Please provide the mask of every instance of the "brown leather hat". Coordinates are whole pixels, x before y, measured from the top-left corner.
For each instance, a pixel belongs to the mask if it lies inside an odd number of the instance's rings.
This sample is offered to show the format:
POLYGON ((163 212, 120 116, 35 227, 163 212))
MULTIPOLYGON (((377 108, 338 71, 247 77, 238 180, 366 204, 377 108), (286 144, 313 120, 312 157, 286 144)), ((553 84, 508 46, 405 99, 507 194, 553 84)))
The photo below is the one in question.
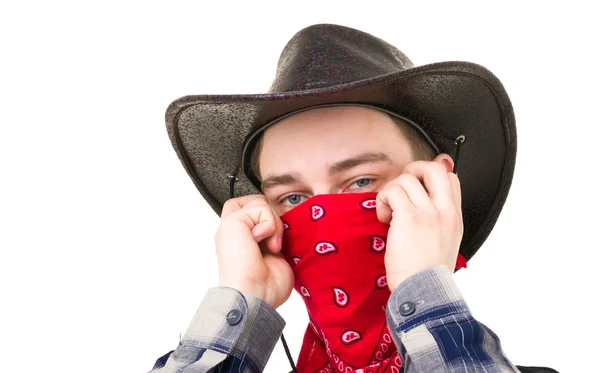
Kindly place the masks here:
POLYGON ((200 192, 216 213, 220 214, 224 202, 228 199, 234 182, 236 196, 260 193, 260 184, 248 165, 253 145, 264 129, 291 114, 320 106, 351 104, 365 105, 392 113, 417 127, 439 152, 455 155, 460 149, 460 175, 465 229, 460 251, 467 260, 471 258, 489 235, 503 206, 510 188, 516 159, 516 129, 512 105, 502 83, 486 68, 469 62, 444 62, 414 67, 411 61, 398 49, 382 40, 362 31, 338 25, 321 24, 308 27, 298 32, 286 45, 279 60, 275 79, 268 93, 257 94, 185 96, 173 102, 166 111, 166 124, 171 142, 186 170, 200 192))

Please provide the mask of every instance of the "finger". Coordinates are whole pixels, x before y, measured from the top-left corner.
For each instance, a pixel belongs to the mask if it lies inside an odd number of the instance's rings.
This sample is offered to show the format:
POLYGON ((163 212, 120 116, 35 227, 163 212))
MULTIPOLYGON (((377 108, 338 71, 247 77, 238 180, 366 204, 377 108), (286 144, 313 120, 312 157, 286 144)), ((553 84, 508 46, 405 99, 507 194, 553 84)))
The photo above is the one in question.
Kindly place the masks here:
POLYGON ((405 191, 400 185, 393 184, 379 192, 376 199, 376 208, 377 216, 380 222, 388 224, 391 222, 394 214, 406 214, 415 210, 415 208, 405 191))
POLYGON ((241 210, 239 213, 247 215, 252 221, 251 233, 258 244, 264 241, 264 245, 266 245, 269 250, 276 249, 278 243, 277 230, 277 216, 268 205, 259 205, 257 206, 247 207, 241 210))
POLYGON ((443 210, 454 207, 453 197, 450 182, 447 176, 447 172, 443 165, 436 162, 426 161, 416 161, 408 164, 402 172, 414 175, 417 179, 422 180, 425 188, 434 206, 441 210, 443 210))
POLYGON ((462 193, 461 188, 460 181, 457 175, 453 173, 448 173, 447 175, 451 186, 453 199, 458 215, 462 218, 462 193))
POLYGON ((262 200, 266 202, 266 196, 258 194, 253 194, 255 195, 250 195, 234 198, 227 200, 223 206, 222 212, 221 214, 221 218, 228 216, 237 211, 241 209, 249 203, 253 201, 262 200))
POLYGON ((401 175, 389 183, 387 186, 394 185, 400 185, 404 190, 410 201, 415 207, 420 208, 429 208, 433 207, 432 201, 420 180, 412 174, 406 173, 401 175))
POLYGON ((275 225, 275 231, 273 235, 266 240, 266 247, 271 253, 276 254, 280 252, 282 247, 283 227, 283 223, 279 216, 273 208, 271 208, 271 214, 273 218, 275 225))
POLYGON ((268 203, 265 199, 254 199, 246 204, 243 208, 243 211, 251 207, 258 207, 268 209, 263 211, 258 223, 252 228, 254 233, 259 234, 257 242, 261 243, 261 249, 265 249, 275 253, 279 252, 281 248, 283 233, 283 223, 277 213, 268 203), (264 232, 269 235, 265 237, 261 234, 264 232), (255 227, 261 223, 261 227, 255 227), (274 225, 274 232, 271 234, 274 225))
POLYGON ((251 195, 242 197, 228 201, 228 211, 237 210, 231 213, 230 218, 243 222, 251 231, 253 237, 260 247, 276 253, 281 250, 281 239, 283 231, 283 224, 280 218, 270 206, 263 195, 251 195))
POLYGON ((240 222, 248 227, 252 234, 254 239, 259 242, 272 235, 275 230, 270 206, 266 202, 258 201, 251 201, 243 208, 230 214, 229 216, 221 219, 221 224, 230 224, 235 221, 240 222))

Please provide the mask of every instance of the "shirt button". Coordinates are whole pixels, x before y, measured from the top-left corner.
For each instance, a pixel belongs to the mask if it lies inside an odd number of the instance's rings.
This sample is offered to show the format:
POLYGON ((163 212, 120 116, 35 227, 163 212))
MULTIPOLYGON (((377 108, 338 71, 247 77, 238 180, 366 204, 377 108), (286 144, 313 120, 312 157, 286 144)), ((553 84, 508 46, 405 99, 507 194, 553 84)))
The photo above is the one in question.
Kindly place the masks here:
POLYGON ((228 324, 232 325, 236 325, 241 321, 242 317, 242 313, 239 309, 234 309, 230 311, 229 312, 226 317, 228 324))
POLYGON ((404 302, 404 303, 400 305, 400 314, 403 316, 407 316, 412 315, 415 311, 416 310, 415 303, 411 302, 404 302))

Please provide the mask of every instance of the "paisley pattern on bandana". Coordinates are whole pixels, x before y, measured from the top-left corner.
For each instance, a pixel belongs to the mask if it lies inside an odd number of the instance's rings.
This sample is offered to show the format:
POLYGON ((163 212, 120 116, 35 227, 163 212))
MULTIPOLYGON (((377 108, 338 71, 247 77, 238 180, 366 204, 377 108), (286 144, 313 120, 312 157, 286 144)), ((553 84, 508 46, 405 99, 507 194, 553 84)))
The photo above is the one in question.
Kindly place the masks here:
MULTIPOLYGON (((376 213, 376 193, 354 193, 320 195, 313 197, 281 216, 285 227, 283 239, 283 255, 294 270, 295 280, 294 288, 304 299, 310 319, 297 363, 298 373, 351 373, 355 372, 388 373, 398 373, 403 363, 402 357, 398 354, 386 322, 385 307, 390 294, 385 273, 384 256, 389 225, 379 222, 376 213)), ((459 255, 456 267, 465 267, 466 261, 459 255)))

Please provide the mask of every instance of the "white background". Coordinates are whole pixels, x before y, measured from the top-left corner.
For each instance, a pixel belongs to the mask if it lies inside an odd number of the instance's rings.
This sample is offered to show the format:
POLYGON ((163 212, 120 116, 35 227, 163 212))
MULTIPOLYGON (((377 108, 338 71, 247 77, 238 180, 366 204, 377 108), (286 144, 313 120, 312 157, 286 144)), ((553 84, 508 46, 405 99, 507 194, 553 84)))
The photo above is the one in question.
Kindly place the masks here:
MULTIPOLYGON (((519 140, 518 160, 512 191, 497 226, 482 249, 456 279, 475 316, 500 335, 505 352, 516 365, 546 365, 563 372, 598 372, 598 227, 600 207, 597 146, 600 135, 598 113, 598 14, 588 2, 416 2, 361 2, 307 1, 267 3, 191 2, 111 2, 17 1, 0 5, 0 372, 148 372, 158 357, 175 348, 207 289, 217 284, 213 238, 219 220, 193 186, 170 145, 164 124, 164 112, 170 101, 187 94, 265 92, 273 78, 279 52, 296 31, 315 23, 338 23, 367 31, 399 47, 418 65, 448 60, 467 60, 487 66, 503 81, 515 107, 519 140)), ((308 318, 296 293, 279 311, 289 323, 284 332, 296 357, 308 318)), ((278 343, 266 372, 289 372, 282 346, 278 343)))

